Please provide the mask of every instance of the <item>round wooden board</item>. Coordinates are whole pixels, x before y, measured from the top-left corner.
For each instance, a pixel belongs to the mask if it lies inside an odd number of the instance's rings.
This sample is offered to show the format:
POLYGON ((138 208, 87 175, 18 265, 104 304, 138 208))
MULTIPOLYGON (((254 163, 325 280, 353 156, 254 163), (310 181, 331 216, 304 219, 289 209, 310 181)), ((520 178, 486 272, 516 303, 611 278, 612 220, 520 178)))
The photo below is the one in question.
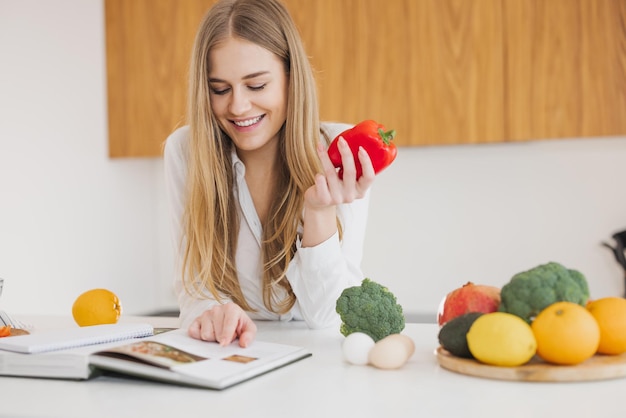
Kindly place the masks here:
POLYGON ((473 359, 466 359, 454 356, 440 346, 436 351, 437 359, 441 367, 451 371, 467 375, 486 378, 502 380, 544 382, 568 382, 602 380, 626 377, 626 354, 613 356, 605 355, 597 355, 580 364, 572 366, 564 366, 548 364, 535 356, 528 364, 515 367, 502 367, 483 364, 473 359))

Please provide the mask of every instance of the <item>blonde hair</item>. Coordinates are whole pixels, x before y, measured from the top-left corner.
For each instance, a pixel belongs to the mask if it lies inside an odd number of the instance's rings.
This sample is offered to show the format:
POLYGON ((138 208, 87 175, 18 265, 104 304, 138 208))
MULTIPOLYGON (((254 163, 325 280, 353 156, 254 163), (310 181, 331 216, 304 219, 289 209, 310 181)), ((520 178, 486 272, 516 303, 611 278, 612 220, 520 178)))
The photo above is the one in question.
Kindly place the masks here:
POLYGON ((286 313, 295 304, 296 298, 286 278, 286 271, 296 251, 297 229, 301 223, 305 190, 314 184, 314 177, 321 169, 315 146, 320 136, 317 94, 313 72, 294 23, 285 7, 278 0, 220 0, 208 11, 199 28, 194 44, 189 77, 188 123, 190 127, 189 168, 187 179, 187 197, 183 222, 184 236, 182 275, 187 292, 202 297, 212 297, 218 300, 228 297, 245 310, 253 311, 245 299, 238 281, 235 260, 239 223, 235 198, 233 193, 232 142, 220 129, 211 108, 209 96, 209 53, 216 44, 231 36, 255 43, 275 54, 283 61, 288 79, 288 107, 286 120, 279 134, 279 180, 266 223, 263 227, 262 247, 263 277, 263 301, 268 310, 278 313, 286 313))

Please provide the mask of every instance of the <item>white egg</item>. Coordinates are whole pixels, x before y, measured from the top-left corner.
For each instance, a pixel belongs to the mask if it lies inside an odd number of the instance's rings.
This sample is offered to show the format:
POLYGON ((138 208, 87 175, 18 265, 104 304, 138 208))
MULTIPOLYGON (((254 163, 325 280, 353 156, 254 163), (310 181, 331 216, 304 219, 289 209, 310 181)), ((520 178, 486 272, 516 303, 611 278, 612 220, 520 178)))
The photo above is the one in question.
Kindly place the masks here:
POLYGON ((382 369, 396 369, 402 367, 414 353, 415 349, 415 345, 413 341, 410 337, 400 334, 392 334, 378 341, 370 351, 369 356, 369 363, 375 367, 382 369))
POLYGON ((344 340, 342 346, 342 352, 345 360, 349 363, 356 365, 365 365, 368 363, 369 353, 375 344, 374 340, 367 334, 359 332, 355 332, 348 335, 344 340))

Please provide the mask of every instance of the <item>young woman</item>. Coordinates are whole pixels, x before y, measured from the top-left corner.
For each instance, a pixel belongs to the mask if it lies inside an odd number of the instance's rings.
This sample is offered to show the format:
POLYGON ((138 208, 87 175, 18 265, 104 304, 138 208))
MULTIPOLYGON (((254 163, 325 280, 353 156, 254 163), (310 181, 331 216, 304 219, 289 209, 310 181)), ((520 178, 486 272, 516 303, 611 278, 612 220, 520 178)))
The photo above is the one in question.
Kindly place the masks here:
POLYGON ((255 320, 304 320, 311 329, 339 324, 334 303, 344 288, 360 284, 363 278, 360 266, 366 224, 369 190, 375 176, 368 154, 362 149, 357 153, 364 172, 357 180, 354 158, 344 140, 339 143, 344 172, 341 180, 325 152, 329 141, 350 126, 333 123, 320 123, 313 73, 296 28, 287 10, 278 0, 220 0, 210 9, 199 27, 193 50, 190 73, 188 124, 172 133, 167 140, 164 153, 167 194, 172 215, 179 270, 175 283, 181 314, 181 326, 187 327, 192 337, 227 345, 237 338, 241 346, 247 346, 256 336, 255 320))

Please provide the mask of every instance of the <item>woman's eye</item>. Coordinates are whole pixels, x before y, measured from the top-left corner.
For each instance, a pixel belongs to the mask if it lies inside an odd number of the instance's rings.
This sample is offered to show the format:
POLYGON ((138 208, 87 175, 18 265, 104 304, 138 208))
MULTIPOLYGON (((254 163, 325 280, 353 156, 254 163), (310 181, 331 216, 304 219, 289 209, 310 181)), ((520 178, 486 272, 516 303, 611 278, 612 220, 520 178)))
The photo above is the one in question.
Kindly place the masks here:
POLYGON ((249 86, 249 89, 255 91, 259 91, 264 89, 266 85, 264 84, 261 85, 249 86))
POLYGON ((222 95, 226 94, 229 90, 228 88, 220 89, 215 88, 211 88, 212 93, 218 95, 222 95))

